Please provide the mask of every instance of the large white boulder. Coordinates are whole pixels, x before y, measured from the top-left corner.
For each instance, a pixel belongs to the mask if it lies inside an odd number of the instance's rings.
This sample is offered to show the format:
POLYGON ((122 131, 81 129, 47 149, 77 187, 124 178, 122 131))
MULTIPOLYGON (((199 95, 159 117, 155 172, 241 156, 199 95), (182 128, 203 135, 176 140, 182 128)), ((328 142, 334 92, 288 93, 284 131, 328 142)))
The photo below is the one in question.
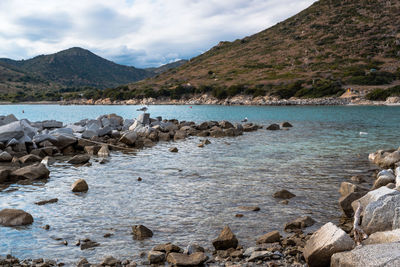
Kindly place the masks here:
POLYGON ((307 242, 303 253, 307 263, 310 267, 329 266, 331 259, 331 257, 334 253, 351 250, 355 244, 353 240, 341 229, 335 225, 333 223, 329 222, 316 231, 307 242))
POLYGON ((362 211, 361 215, 363 215, 365 211, 365 209, 369 203, 376 201, 387 196, 388 195, 392 195, 399 194, 400 192, 386 187, 381 187, 377 189, 369 192, 364 196, 357 200, 352 203, 352 205, 354 212, 355 212, 358 206, 358 201, 361 205, 362 211))
POLYGON ((331 259, 331 267, 341 267, 345 266, 360 267, 387 267, 400 266, 400 243, 396 242, 395 243, 377 244, 362 246, 348 252, 343 252, 334 254, 331 259))
POLYGON ((0 116, 0 126, 8 124, 12 122, 18 121, 18 119, 12 114, 10 114, 6 116, 0 116))
POLYGON ((375 244, 389 243, 396 242, 400 242, 400 229, 396 229, 391 231, 377 232, 372 234, 364 241, 363 242, 364 245, 375 244))
POLYGON ((13 139, 13 138, 17 140, 24 136, 25 133, 20 121, 15 121, 8 124, 1 126, 0 127, 0 142, 6 143, 13 139))

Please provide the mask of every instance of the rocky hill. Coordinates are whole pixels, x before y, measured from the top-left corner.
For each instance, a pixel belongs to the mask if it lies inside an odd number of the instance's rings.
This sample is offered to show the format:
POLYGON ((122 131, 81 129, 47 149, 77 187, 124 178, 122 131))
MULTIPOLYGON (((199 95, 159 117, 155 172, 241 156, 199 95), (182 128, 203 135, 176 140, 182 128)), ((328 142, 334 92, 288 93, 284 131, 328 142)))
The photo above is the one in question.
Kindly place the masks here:
POLYGON ((231 42, 221 42, 210 50, 176 69, 169 70, 153 78, 128 85, 134 96, 141 97, 169 96, 173 98, 179 98, 187 94, 211 92, 215 96, 219 98, 241 94, 247 94, 256 96, 267 95, 275 95, 282 98, 299 97, 317 97, 342 94, 345 88, 355 85, 367 86, 384 85, 389 87, 395 84, 400 78, 400 24, 398 23, 400 15, 400 0, 320 0, 302 12, 259 33, 231 42))

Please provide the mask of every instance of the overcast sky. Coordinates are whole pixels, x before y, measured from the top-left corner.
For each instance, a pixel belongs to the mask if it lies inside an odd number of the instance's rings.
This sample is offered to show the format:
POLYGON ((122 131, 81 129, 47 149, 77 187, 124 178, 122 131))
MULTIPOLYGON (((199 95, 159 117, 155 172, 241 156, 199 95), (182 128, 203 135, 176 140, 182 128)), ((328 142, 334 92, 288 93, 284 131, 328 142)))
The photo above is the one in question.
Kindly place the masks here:
POLYGON ((88 49, 101 56, 121 64, 139 67, 157 66, 180 59, 188 59, 204 52, 221 41, 231 41, 253 34, 269 27, 297 13, 312 4, 316 0, 0 0, 0 56, 15 59, 26 59, 41 54, 53 53, 76 46, 88 49))

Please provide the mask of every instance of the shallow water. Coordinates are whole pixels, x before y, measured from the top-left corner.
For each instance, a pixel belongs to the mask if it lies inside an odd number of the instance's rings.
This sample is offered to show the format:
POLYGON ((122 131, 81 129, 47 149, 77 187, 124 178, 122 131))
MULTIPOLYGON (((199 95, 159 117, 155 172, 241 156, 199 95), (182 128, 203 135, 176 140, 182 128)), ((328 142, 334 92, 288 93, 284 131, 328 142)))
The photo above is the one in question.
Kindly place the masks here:
MULTIPOLYGON (((371 167, 367 161, 367 154, 380 148, 399 147, 400 107, 280 107, 170 106, 151 106, 149 111, 155 116, 197 121, 226 119, 239 122, 245 115, 251 121, 266 125, 272 122, 289 121, 295 126, 288 131, 267 131, 263 129, 235 138, 210 139, 212 144, 198 149, 199 138, 195 137, 173 144, 179 148, 179 153, 171 153, 167 150, 173 143, 162 143, 134 154, 113 153, 109 163, 101 165, 93 160, 93 167, 76 167, 60 162, 52 166, 50 180, 32 185, 13 185, 0 192, 0 209, 8 207, 24 209, 32 214, 35 219, 34 225, 20 228, 0 227, 0 256, 9 253, 21 258, 33 258, 42 257, 56 259, 71 264, 81 257, 86 257, 92 262, 98 262, 106 255, 140 261, 137 255, 159 243, 172 242, 184 246, 193 241, 211 249, 211 240, 215 238, 224 225, 229 224, 244 246, 253 245, 257 237, 268 231, 276 229, 282 231, 284 223, 299 216, 309 215, 318 221, 313 229, 328 221, 338 222, 341 213, 337 205, 339 184, 353 175, 364 172, 371 167), (132 240, 130 227, 135 224, 144 224, 154 231, 154 238, 144 241, 132 240), (285 188, 298 195, 283 206, 271 196, 275 191, 285 188), (77 178, 84 178, 89 184, 89 193, 77 195, 70 192, 70 186, 77 178), (98 242, 100 246, 92 250, 81 251, 74 243, 86 237, 98 242), (257 205, 262 209, 258 212, 244 212, 237 208, 246 205, 257 205), (58 197, 59 203, 37 206, 33 202, 58 197), (61 245, 54 237, 69 241, 69 246, 61 245), (48 223, 52 228, 47 232, 40 227, 48 223), (103 238, 104 233, 114 233, 110 238, 103 238), (243 213, 244 217, 236 218, 235 213, 243 213), (139 176, 143 178, 142 182, 136 181, 139 176), (361 130, 369 135, 360 135, 361 130)), ((27 118, 31 120, 56 119, 68 122, 77 121, 85 117, 94 118, 99 115, 114 112, 127 118, 138 115, 135 106, 11 106, 0 106, 0 114, 14 113, 20 118, 27 118)))

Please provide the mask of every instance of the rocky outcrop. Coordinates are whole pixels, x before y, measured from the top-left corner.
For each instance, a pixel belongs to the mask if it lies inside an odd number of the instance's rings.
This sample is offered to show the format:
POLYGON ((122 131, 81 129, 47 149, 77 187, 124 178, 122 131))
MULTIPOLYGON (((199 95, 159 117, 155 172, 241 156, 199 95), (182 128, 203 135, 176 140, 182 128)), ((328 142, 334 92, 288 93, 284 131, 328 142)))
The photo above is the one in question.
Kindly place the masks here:
POLYGON ((4 209, 0 211, 0 225, 7 226, 19 226, 32 224, 34 220, 31 214, 19 209, 4 209))
POLYGON ((307 242, 304 251, 304 257, 306 261, 310 267, 321 267, 330 265, 331 257, 334 253, 350 250, 355 246, 354 242, 344 231, 333 224, 329 222, 316 231, 307 242))

